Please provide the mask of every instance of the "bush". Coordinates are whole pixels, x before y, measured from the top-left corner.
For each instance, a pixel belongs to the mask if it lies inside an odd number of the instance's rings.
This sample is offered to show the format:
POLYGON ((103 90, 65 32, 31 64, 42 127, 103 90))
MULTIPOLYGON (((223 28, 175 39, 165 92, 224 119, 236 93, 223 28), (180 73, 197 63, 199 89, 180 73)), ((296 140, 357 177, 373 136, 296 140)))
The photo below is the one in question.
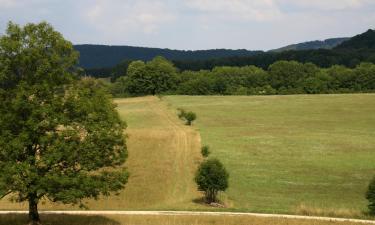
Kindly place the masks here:
POLYGON ((369 202, 368 208, 370 212, 371 215, 375 215, 375 177, 370 183, 370 185, 369 185, 367 193, 366 192, 366 197, 369 202))
POLYGON ((185 113, 186 126, 187 125, 189 125, 190 126, 194 120, 196 120, 197 117, 195 113, 190 111, 190 112, 185 113))
POLYGON ((177 109, 178 111, 178 115, 179 119, 184 119, 186 112, 184 109, 179 108, 177 109))
POLYGON ((190 111, 188 112, 187 112, 183 109, 179 108, 178 111, 179 111, 178 116, 181 120, 185 120, 186 121, 186 125, 189 125, 190 126, 194 120, 196 120, 197 117, 195 113, 190 111))
POLYGON ((202 156, 206 158, 208 157, 210 153, 209 146, 205 145, 206 146, 202 146, 201 151, 202 156))
POLYGON ((215 159, 210 159, 203 162, 199 167, 196 174, 195 179, 199 190, 205 192, 205 199, 207 203, 216 202, 217 198, 218 191, 225 191, 228 187, 228 181, 229 175, 223 165, 219 160, 215 159))

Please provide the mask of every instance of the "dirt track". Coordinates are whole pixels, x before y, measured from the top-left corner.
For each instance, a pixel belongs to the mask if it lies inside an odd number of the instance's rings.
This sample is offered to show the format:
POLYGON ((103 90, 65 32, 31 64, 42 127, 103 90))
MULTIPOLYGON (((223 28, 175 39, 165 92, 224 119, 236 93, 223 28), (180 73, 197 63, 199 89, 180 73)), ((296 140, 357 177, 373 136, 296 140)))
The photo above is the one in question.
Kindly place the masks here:
MULTIPOLYGON (((208 216, 248 216, 270 218, 281 218, 292 219, 315 220, 325 221, 344 222, 348 222, 368 224, 375 224, 375 221, 368 220, 337 218, 322 217, 308 216, 284 215, 278 214, 270 214, 248 213, 222 212, 208 212, 186 211, 41 211, 40 214, 58 214, 81 215, 142 215, 179 216, 197 216, 201 215, 208 216)), ((0 211, 0 214, 24 214, 29 213, 26 211, 0 211)))

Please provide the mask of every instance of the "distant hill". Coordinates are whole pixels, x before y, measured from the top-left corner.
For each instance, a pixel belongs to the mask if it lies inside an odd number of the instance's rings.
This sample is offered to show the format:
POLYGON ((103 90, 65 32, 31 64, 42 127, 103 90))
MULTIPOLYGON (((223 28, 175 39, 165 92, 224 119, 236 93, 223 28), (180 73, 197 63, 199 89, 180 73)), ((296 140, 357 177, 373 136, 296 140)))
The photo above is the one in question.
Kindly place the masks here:
POLYGON ((363 50, 375 50, 375 30, 373 30, 369 29, 367 32, 360 34, 342 43, 333 49, 337 50, 341 50, 344 49, 348 50, 352 49, 363 50))
POLYGON ((335 65, 342 65, 353 68, 362 62, 368 62, 375 63, 375 30, 368 30, 368 31, 345 41, 331 49, 319 49, 295 50, 275 52, 271 51, 252 56, 242 57, 232 57, 216 59, 188 61, 176 61, 174 62, 177 67, 182 70, 200 70, 204 69, 208 70, 218 66, 239 66, 254 65, 266 69, 272 64, 277 61, 284 60, 293 60, 304 63, 310 62, 315 64, 318 66, 325 68, 335 65))
POLYGON ((280 52, 292 50, 305 50, 324 49, 332 49, 337 46, 346 41, 350 39, 351 38, 330 38, 332 39, 327 39, 322 41, 318 40, 314 41, 304 42, 302 43, 289 45, 284 47, 272 50, 269 52, 280 52))
POLYGON ((237 50, 222 49, 202 50, 193 51, 177 50, 154 48, 123 46, 92 45, 74 45, 75 49, 80 52, 80 60, 79 65, 84 68, 99 68, 112 67, 125 60, 149 60, 157 56, 163 56, 170 60, 206 60, 215 58, 249 56, 253 56, 263 51, 251 51, 243 49, 237 50))

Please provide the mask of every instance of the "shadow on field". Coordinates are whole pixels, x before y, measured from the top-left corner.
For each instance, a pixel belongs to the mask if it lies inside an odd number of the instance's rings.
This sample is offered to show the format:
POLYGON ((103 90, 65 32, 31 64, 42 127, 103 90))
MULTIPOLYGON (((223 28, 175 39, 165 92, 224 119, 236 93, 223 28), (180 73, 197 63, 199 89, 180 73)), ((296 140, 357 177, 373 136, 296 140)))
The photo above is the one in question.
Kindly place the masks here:
MULTIPOLYGON (((96 216, 74 215, 44 215, 40 215, 41 219, 42 225, 120 225, 120 223, 111 219, 107 218, 103 216, 96 216)), ((8 214, 4 215, 0 215, 0 225, 28 225, 28 219, 27 215, 13 214, 8 214)))

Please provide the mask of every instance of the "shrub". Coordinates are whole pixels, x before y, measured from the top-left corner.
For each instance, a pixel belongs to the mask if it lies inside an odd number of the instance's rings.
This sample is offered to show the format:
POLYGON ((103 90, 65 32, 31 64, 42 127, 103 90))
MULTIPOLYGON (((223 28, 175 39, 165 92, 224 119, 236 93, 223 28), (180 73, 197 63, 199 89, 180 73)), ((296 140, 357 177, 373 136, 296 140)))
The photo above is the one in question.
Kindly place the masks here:
POLYGON ((185 113, 185 116, 184 117, 186 121, 186 125, 189 125, 190 126, 194 120, 196 120, 197 117, 195 113, 190 111, 190 112, 185 113))
POLYGON ((205 145, 206 146, 202 146, 201 151, 202 156, 206 158, 208 157, 210 153, 209 146, 205 145))
POLYGON ((375 177, 370 183, 368 189, 367 194, 366 192, 366 197, 369 202, 368 208, 370 212, 371 215, 375 215, 375 177))
POLYGON ((219 160, 215 159, 210 159, 203 162, 199 167, 196 174, 195 179, 199 190, 205 192, 205 199, 207 203, 216 202, 217 198, 218 191, 225 191, 228 187, 228 181, 229 175, 223 165, 219 160))
POLYGON ((188 112, 187 112, 183 109, 179 108, 178 111, 179 111, 178 116, 180 119, 186 121, 186 125, 189 125, 190 126, 194 120, 196 120, 197 117, 195 113, 190 111, 188 112))
POLYGON ((177 109, 178 111, 178 115, 179 119, 184 119, 186 112, 184 109, 179 108, 177 109))

